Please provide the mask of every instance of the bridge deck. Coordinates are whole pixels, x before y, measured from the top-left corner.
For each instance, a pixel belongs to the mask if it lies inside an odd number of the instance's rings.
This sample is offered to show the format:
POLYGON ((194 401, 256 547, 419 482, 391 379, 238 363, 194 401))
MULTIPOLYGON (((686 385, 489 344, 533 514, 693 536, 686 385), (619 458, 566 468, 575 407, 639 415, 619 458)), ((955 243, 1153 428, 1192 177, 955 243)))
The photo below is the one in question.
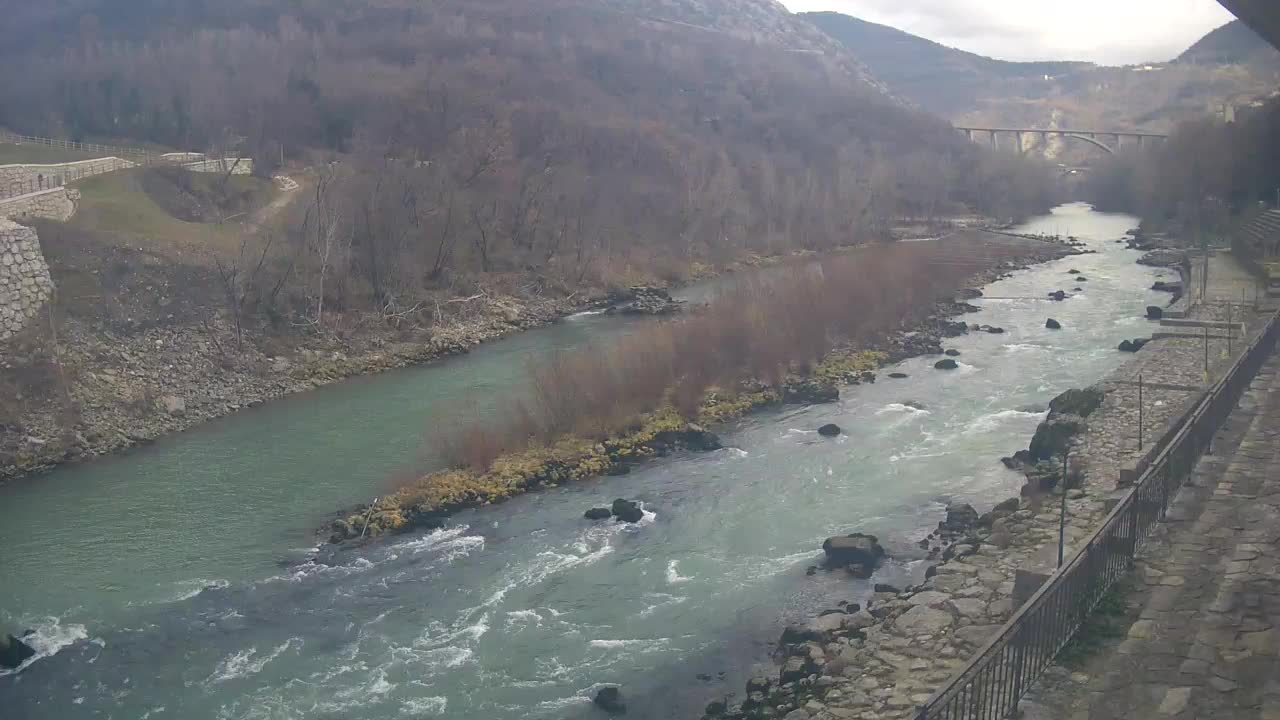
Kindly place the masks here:
POLYGON ((1167 134, 1149 132, 1125 130, 1105 130, 1042 128, 990 127, 966 127, 956 126, 955 129, 960 131, 1008 133, 1075 135, 1090 136, 1111 136, 1157 138, 1168 138, 1167 134))

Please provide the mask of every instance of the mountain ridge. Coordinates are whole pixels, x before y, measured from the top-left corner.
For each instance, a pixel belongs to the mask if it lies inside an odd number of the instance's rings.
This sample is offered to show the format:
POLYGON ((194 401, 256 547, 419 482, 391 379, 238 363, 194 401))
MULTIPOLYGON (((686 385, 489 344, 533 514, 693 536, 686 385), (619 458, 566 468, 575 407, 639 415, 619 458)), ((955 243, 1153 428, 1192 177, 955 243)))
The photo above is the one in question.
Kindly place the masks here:
POLYGON ((995 59, 947 46, 901 30, 833 12, 801 13, 802 17, 847 46, 895 95, 954 122, 978 125, 1079 126, 1165 132, 1182 120, 1220 111, 1223 104, 1248 104, 1271 93, 1280 81, 1280 54, 1237 21, 1217 28, 1170 62, 1123 66, 1107 66, 1071 61, 1015 62, 995 59))

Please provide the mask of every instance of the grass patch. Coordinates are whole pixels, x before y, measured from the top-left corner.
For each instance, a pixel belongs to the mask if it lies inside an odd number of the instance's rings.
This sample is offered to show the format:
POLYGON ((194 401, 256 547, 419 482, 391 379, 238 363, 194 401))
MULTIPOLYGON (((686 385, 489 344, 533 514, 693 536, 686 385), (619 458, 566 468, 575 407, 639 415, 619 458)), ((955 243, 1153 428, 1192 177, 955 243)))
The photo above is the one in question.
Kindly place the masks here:
MULTIPOLYGON (((244 228, 237 221, 219 224, 192 222, 178 218, 165 206, 172 197, 162 198, 166 204, 157 201, 157 187, 164 181, 151 176, 157 170, 142 168, 136 168, 99 175, 77 184, 82 196, 76 214, 68 224, 111 237, 116 242, 194 262, 213 253, 230 256, 237 252, 244 228)), ((248 177, 233 177, 228 185, 239 193, 256 197, 259 204, 269 199, 274 190, 269 181, 248 177)))
POLYGON ((1124 579, 1114 584, 1101 599, 1093 611, 1087 616, 1075 635, 1059 654, 1056 661, 1069 669, 1076 670, 1083 668, 1089 660, 1111 643, 1125 637, 1129 624, 1127 598, 1131 591, 1130 580, 1124 579))
POLYGON ((104 153, 92 153, 79 150, 41 145, 0 143, 0 165, 15 164, 55 164, 102 158, 108 155, 104 153))

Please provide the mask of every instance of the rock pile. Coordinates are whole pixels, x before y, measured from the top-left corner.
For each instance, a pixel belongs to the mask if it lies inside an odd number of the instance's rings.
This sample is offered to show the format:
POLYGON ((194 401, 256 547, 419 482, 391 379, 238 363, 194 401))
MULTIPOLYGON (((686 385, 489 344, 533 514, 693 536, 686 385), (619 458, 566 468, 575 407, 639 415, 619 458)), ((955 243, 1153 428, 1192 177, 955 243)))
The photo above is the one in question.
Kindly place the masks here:
POLYGON ((614 313, 638 315, 666 315, 678 312, 683 308, 682 302, 673 299, 668 291, 662 288, 645 286, 638 286, 625 289, 611 291, 602 304, 607 313, 614 313))

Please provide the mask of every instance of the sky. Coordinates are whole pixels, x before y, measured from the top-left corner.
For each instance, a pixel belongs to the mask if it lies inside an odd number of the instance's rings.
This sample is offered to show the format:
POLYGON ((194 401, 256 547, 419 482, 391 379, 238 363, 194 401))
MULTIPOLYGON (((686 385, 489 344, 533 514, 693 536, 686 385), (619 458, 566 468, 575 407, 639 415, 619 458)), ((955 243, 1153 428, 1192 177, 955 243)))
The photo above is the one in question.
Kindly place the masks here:
POLYGON ((1215 0, 780 0, 793 12, 828 10, 895 27, 952 47, 1006 60, 1085 60, 1103 64, 1128 64, 1172 59, 1209 31, 1235 18, 1215 0))

